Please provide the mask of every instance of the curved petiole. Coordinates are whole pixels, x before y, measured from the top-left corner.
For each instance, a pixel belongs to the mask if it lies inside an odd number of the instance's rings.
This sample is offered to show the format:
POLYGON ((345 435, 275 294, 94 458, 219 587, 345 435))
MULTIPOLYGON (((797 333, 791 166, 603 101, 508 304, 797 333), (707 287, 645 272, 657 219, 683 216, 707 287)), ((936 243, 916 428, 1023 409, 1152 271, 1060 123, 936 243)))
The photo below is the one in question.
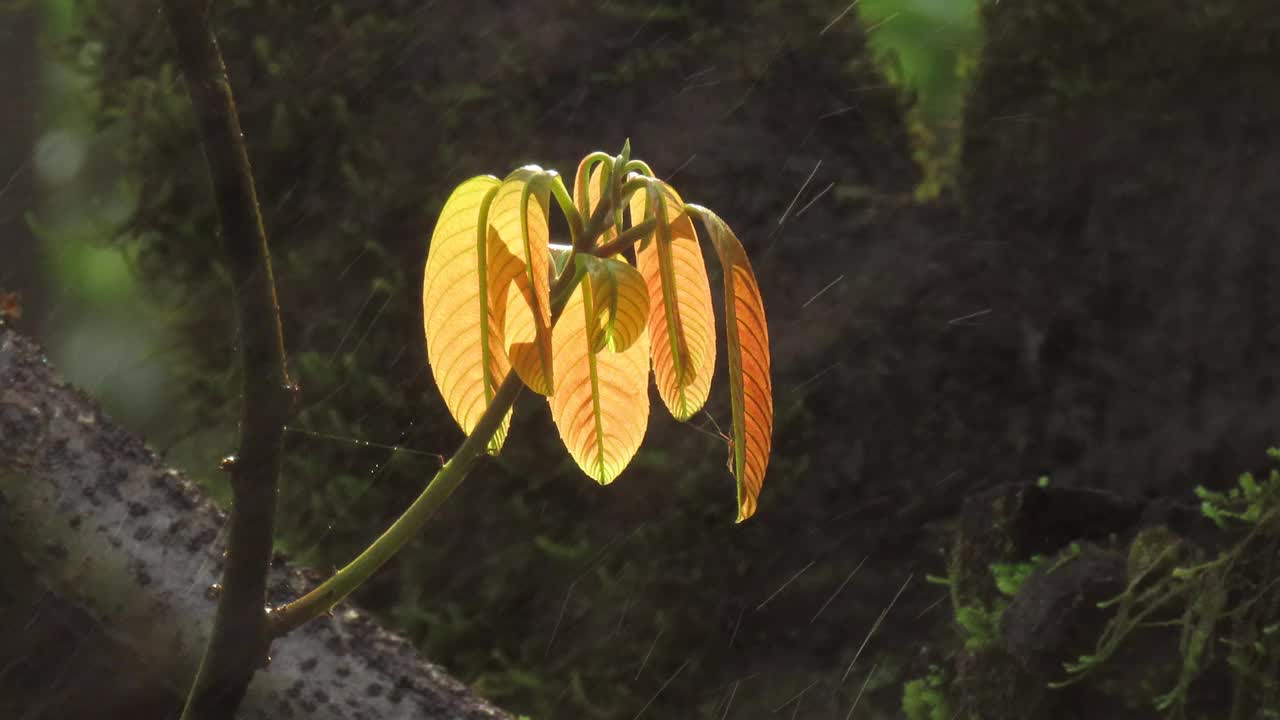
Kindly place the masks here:
POLYGON ((576 247, 585 230, 583 218, 564 184, 560 175, 555 173, 551 183, 551 192, 568 224, 570 233, 571 244, 576 247))

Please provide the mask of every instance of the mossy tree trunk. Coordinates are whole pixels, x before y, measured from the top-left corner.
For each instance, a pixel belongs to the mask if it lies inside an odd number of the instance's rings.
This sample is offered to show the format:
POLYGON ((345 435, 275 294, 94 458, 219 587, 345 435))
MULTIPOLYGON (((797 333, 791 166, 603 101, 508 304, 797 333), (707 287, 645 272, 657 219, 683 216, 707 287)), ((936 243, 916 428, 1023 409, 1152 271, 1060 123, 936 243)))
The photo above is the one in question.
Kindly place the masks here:
MULTIPOLYGON (((138 438, 112 422, 88 397, 64 383, 45 362, 42 349, 0 322, 0 541, 4 546, 0 600, 0 714, 21 717, 176 717, 187 693, 213 620, 227 519, 181 472, 166 465, 138 438)), ((255 675, 237 718, 307 718, 414 717, 453 720, 511 717, 476 697, 442 670, 420 658, 408 643, 382 629, 364 614, 345 606, 275 642, 270 665, 255 675)), ((318 575, 281 561, 274 563, 267 581, 270 602, 289 601, 316 582, 318 575)))

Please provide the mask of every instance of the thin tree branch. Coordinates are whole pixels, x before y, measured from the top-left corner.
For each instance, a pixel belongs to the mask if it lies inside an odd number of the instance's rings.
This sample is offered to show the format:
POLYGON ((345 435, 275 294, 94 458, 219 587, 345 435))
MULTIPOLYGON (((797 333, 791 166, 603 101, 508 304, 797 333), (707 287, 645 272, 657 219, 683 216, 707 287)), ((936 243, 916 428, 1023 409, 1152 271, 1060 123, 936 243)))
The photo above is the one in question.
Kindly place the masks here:
MULTIPOLYGON (((517 397, 522 383, 510 373, 476 428, 413 504, 377 541, 327 581, 297 600, 265 614, 265 578, 271 556, 275 493, 278 481, 283 428, 292 404, 293 388, 288 378, 268 247, 248 159, 225 66, 199 0, 164 0, 163 4, 195 110, 215 192, 227 261, 232 271, 242 355, 244 397, 239 454, 229 463, 234 501, 222 595, 210 641, 183 714, 183 720, 198 720, 231 717, 272 641, 329 610, 358 587, 401 548, 460 484, 517 397)), ((609 224, 608 203, 602 202, 575 241, 588 247, 609 224)), ((564 273, 554 288, 553 324, 565 304, 575 274, 564 273)))
POLYGON ((212 183, 225 257, 231 275, 242 371, 242 402, 237 455, 228 463, 233 497, 221 593, 210 638, 183 713, 184 720, 224 720, 233 716, 256 670, 263 665, 270 640, 266 630, 266 578, 273 547, 274 515, 284 426, 291 411, 294 390, 286 369, 281 327, 268 247, 249 161, 226 69, 207 17, 207 4, 198 0, 163 0, 162 4, 191 100, 212 183))

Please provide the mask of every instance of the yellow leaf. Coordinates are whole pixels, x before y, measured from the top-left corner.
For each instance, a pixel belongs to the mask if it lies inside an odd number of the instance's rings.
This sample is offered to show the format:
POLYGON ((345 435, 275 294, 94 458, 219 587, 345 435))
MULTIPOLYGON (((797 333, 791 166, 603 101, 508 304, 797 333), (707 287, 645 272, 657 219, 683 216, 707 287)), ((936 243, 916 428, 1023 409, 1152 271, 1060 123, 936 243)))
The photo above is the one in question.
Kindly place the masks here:
MULTIPOLYGON (((428 359, 437 385, 451 414, 465 433, 470 434, 509 370, 508 360, 501 336, 502 318, 499 310, 491 305, 488 290, 487 214, 499 185, 497 178, 482 175, 463 182, 446 201, 433 232, 424 273, 423 292, 423 315, 428 359)), ((510 412, 488 447, 496 454, 506 437, 510 417, 510 412)))
POLYGON ((773 415, 770 350, 765 312, 758 284, 744 249, 730 228, 717 216, 707 209, 690 205, 689 210, 701 218, 720 259, 724 275, 726 329, 733 421, 733 470, 738 486, 738 523, 755 513, 771 450, 773 415))
MULTIPOLYGON (((553 331, 554 365, 557 374, 555 395, 548 398, 551 412, 565 446, 581 469, 601 484, 608 484, 627 466, 642 442, 647 426, 649 403, 647 390, 649 343, 643 326, 628 347, 618 352, 593 350, 592 334, 601 313, 597 305, 609 291, 610 285, 593 282, 588 275, 574 291, 553 331)), ((601 261, 626 265, 615 260, 601 261)))
MULTIPOLYGON (((605 348, 617 352, 627 349, 644 330, 648 320, 649 306, 648 292, 644 279, 631 265, 620 259, 600 259, 583 253, 577 256, 578 273, 593 284, 597 322, 592 332, 592 346, 598 351, 605 348)), ((583 159, 578 168, 575 183, 575 206, 582 215, 589 216, 596 208, 603 197, 605 179, 612 171, 613 159, 601 153, 595 153, 583 159)), ((602 240, 606 243, 617 236, 617 226, 605 230, 602 240)))
POLYGON ((614 352, 624 351, 645 332, 649 313, 649 299, 647 287, 640 273, 621 258, 598 258, 588 255, 579 255, 577 261, 584 277, 582 281, 591 283, 596 319, 592 340, 594 348, 598 351, 606 348, 614 352))
POLYGON ((636 251, 637 265, 649 289, 650 301, 648 329, 651 342, 652 364, 659 395, 677 420, 685 421, 703 407, 708 395, 715 364, 715 331, 709 281, 694 227, 677 193, 667 184, 654 181, 647 192, 638 192, 631 199, 631 222, 635 225, 648 216, 658 220, 654 239, 636 251))
POLYGON ((549 249, 548 206, 552 174, 533 165, 515 171, 499 186, 489 213, 489 225, 497 241, 489 243, 490 301, 504 317, 503 334, 512 367, 529 388, 543 395, 554 393, 554 377, 552 368, 549 281, 549 249))

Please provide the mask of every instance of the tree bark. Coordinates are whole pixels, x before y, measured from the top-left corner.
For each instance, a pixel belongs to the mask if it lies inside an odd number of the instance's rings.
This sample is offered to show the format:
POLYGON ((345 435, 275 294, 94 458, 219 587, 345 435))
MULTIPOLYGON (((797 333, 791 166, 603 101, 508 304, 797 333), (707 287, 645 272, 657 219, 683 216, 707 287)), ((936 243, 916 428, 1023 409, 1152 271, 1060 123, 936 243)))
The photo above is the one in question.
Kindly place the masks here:
MULTIPOLYGON (((151 718, 177 715, 210 631, 222 566, 225 517, 182 472, 168 467, 136 436, 113 423, 89 398, 60 379, 45 362, 39 346, 0 323, 0 540, 8 547, 0 568, 0 709, 23 717, 130 716, 144 710, 151 718)), ((358 610, 343 605, 330 617, 321 618, 274 642, 269 667, 255 675, 237 718, 414 718, 476 720, 511 716, 485 702, 358 610)), ((319 576, 276 558, 268 580, 268 602, 284 602, 313 586, 319 576)))

